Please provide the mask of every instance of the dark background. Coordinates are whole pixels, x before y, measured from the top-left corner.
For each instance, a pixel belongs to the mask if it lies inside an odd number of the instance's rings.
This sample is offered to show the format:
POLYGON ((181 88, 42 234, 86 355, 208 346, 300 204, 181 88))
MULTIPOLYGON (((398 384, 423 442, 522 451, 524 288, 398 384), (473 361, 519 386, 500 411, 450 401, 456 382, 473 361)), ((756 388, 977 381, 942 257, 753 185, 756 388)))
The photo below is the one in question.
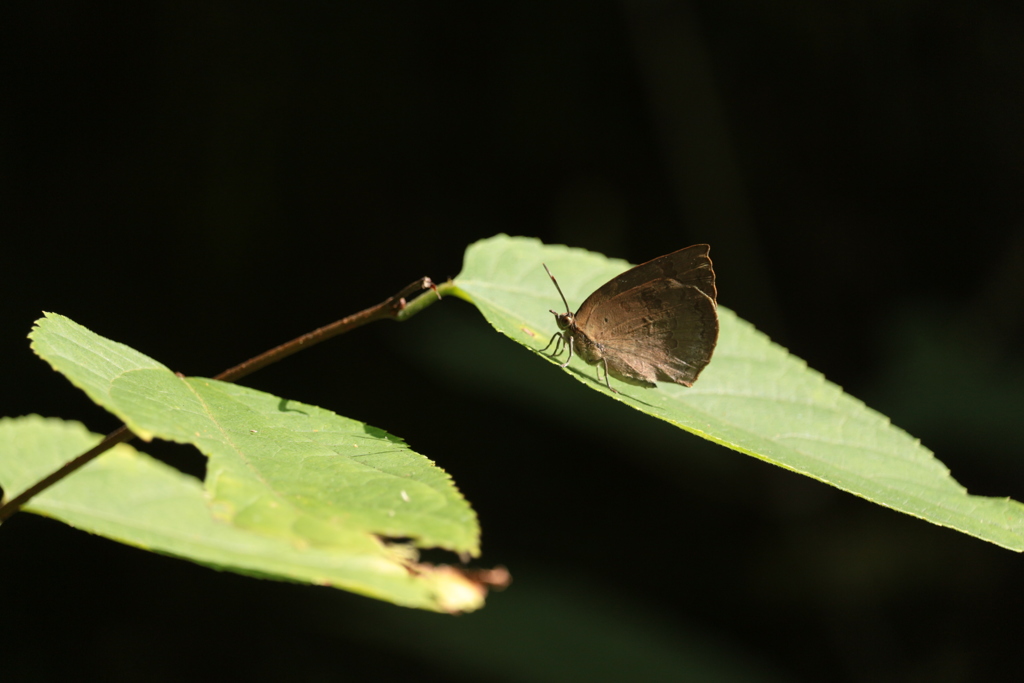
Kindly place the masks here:
MULTIPOLYGON (((721 301, 930 447, 972 493, 1024 499, 1021 417, 1024 412, 1024 9, 1012 2, 763 3, 751 0, 546 2, 122 2, 4 2, 0 7, 0 397, 3 416, 34 412, 78 420, 104 434, 118 423, 30 353, 25 335, 42 310, 56 311, 188 374, 210 375, 296 335, 378 302, 419 276, 454 277, 467 244, 501 231, 584 247, 639 262, 699 241, 711 243, 721 301)), ((606 680, 995 681, 1019 675, 1022 558, 1009 551, 890 511, 623 410, 494 333, 470 306, 451 298, 403 324, 378 323, 246 378, 249 386, 318 405, 396 433, 451 473, 481 517, 485 566, 507 564, 516 581, 478 613, 456 618, 417 612, 331 590, 246 578, 139 551, 23 513, 0 528, 0 664, 11 681, 199 679, 499 681, 606 680), (538 407, 523 382, 549 399, 538 407)), ((189 450, 156 443, 144 449, 201 476, 202 458, 189 450)))

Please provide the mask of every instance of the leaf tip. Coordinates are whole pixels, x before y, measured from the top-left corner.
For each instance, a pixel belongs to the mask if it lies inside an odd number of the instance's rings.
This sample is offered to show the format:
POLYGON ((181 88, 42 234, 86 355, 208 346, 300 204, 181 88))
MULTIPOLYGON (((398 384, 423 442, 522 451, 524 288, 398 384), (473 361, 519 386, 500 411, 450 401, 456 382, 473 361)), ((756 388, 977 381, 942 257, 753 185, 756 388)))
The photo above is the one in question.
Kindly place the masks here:
POLYGON ((414 568, 420 577, 431 583, 437 604, 440 609, 451 614, 455 614, 473 611, 482 607, 489 589, 502 590, 511 583, 511 575, 505 567, 501 566, 486 570, 473 570, 444 565, 435 566, 423 564, 414 568))

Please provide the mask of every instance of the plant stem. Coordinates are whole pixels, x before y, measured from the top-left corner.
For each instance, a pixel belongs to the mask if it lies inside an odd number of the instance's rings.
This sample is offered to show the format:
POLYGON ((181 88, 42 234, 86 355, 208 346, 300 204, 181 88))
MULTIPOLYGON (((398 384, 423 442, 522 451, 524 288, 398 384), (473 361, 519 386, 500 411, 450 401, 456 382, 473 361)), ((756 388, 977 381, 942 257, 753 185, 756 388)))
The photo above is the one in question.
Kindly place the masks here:
POLYGON ((308 333, 237 365, 217 375, 213 379, 229 382, 233 382, 299 351, 373 321, 384 319, 404 320, 408 316, 400 317, 401 313, 421 299, 427 299, 426 303, 417 305, 416 312, 433 302, 435 294, 438 301, 442 294, 428 277, 412 283, 380 304, 364 310, 308 333), (428 288, 434 290, 434 295, 425 294, 412 302, 407 303, 405 298, 428 288))
MULTIPOLYGON (((239 379, 304 349, 373 321, 387 319, 403 321, 422 310, 455 288, 451 283, 435 285, 430 278, 424 277, 412 283, 381 303, 296 338, 216 375, 214 379, 233 383, 239 379), (422 294, 411 301, 405 299, 425 289, 434 290, 422 294)), ((123 424, 90 450, 74 458, 52 473, 16 496, 0 504, 0 523, 8 519, 33 497, 75 471, 118 443, 127 442, 136 436, 123 424)))

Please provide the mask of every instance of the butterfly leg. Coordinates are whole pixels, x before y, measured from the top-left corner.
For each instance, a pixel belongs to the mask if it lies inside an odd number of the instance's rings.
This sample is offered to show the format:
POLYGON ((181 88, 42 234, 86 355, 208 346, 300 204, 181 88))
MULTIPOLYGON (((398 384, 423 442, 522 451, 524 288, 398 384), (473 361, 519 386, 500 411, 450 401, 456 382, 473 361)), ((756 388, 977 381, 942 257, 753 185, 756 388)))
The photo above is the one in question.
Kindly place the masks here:
POLYGON ((561 364, 560 367, 564 368, 568 365, 572 358, 574 345, 573 340, 574 339, 571 335, 566 342, 563 338, 565 345, 568 349, 568 357, 565 363, 561 364))
MULTIPOLYGON (((604 367, 605 373, 605 377, 604 377, 607 388, 612 392, 618 394, 618 390, 610 386, 607 359, 602 357, 602 363, 604 367)), ((598 380, 600 380, 600 373, 598 370, 598 380)))
POLYGON ((544 353, 554 342, 555 347, 551 355, 555 358, 562 353, 564 340, 561 332, 556 332, 552 337, 544 348, 540 350, 540 353, 544 353))

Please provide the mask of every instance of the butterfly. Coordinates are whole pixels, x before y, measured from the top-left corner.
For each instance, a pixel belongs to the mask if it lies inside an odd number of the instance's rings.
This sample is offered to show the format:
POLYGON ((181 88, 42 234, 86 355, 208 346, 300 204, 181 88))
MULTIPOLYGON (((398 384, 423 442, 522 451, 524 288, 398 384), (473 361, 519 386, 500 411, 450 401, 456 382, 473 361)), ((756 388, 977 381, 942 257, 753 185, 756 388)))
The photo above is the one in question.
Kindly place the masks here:
POLYGON ((591 365, 604 366, 606 387, 617 393, 608 380, 609 375, 631 385, 654 387, 659 380, 690 387, 710 361, 718 339, 719 326, 717 312, 715 276, 709 256, 709 245, 699 243, 641 264, 617 276, 593 292, 573 315, 555 278, 545 264, 545 268, 565 304, 566 314, 551 311, 559 329, 541 352, 556 344, 551 356, 557 357, 567 348, 569 356, 561 367, 567 366, 574 353, 591 365))

